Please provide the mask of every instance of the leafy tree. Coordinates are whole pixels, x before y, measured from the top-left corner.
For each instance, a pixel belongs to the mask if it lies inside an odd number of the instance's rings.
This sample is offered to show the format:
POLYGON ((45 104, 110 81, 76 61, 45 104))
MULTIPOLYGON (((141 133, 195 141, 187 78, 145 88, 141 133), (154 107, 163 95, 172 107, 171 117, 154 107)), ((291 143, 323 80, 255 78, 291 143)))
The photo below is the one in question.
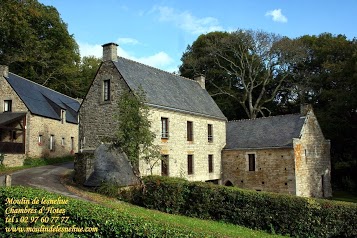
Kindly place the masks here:
POLYGON ((230 33, 212 33, 201 36, 185 53, 182 58, 183 64, 180 69, 182 75, 187 75, 189 71, 206 70, 208 71, 200 72, 207 74, 211 77, 218 76, 217 78, 210 78, 209 81, 211 87, 208 89, 212 96, 224 95, 234 99, 241 106, 248 118, 255 118, 259 115, 264 116, 271 113, 265 105, 275 99, 278 92, 281 88, 286 78, 293 73, 292 67, 304 58, 306 52, 302 45, 287 38, 271 33, 261 31, 245 30, 240 30, 230 33), (207 55, 201 60, 197 57, 207 55))
POLYGON ((331 150, 334 173, 333 179, 335 184, 341 184, 345 180, 350 180, 357 184, 357 175, 351 171, 357 170, 357 96, 357 39, 349 40, 343 35, 333 35, 329 33, 325 33, 318 36, 303 36, 298 39, 303 42, 308 49, 309 54, 305 61, 296 66, 296 76, 294 83, 297 89, 295 93, 298 97, 291 101, 297 107, 302 102, 306 102, 313 105, 323 131, 326 138, 331 139, 331 150))
POLYGON ((80 98, 84 98, 89 88, 91 83, 94 78, 97 71, 102 61, 94 56, 86 56, 82 58, 80 63, 78 67, 78 71, 74 81, 74 86, 77 91, 76 92, 76 96, 80 98))
POLYGON ((0 4, 0 64, 8 65, 11 71, 38 83, 49 87, 72 96, 76 96, 76 89, 74 86, 73 78, 76 74, 77 70, 77 66, 80 60, 78 47, 72 35, 68 33, 67 26, 61 19, 59 14, 55 8, 51 6, 46 6, 40 3, 36 0, 2 0, 0 4))
POLYGON ((159 147, 153 144, 156 134, 150 131, 151 123, 149 119, 149 108, 146 104, 145 94, 143 90, 139 89, 136 93, 129 91, 124 91, 121 96, 118 103, 118 112, 115 117, 118 122, 117 130, 114 137, 111 141, 115 147, 121 149, 128 157, 134 168, 134 172, 138 175, 140 174, 139 169, 139 160, 144 160, 145 162, 154 164, 159 160, 160 156, 159 147))

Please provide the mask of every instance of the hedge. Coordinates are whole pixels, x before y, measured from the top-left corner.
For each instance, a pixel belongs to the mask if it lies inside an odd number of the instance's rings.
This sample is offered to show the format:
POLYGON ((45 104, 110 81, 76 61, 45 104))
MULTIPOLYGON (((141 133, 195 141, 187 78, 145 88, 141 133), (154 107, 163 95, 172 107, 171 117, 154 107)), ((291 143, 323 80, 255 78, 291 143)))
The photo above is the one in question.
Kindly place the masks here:
POLYGON ((126 195, 127 198, 137 205, 145 207, 175 214, 179 214, 206 219, 218 220, 243 226, 254 229, 262 230, 295 237, 357 237, 357 204, 320 199, 306 198, 288 195, 252 191, 200 182, 189 182, 183 179, 155 176, 148 176, 143 179, 145 186, 144 190, 140 188, 133 189, 131 193, 126 195))
MULTIPOLYGON (((0 211, 0 237, 47 237, 50 235, 59 235, 59 233, 50 234, 48 233, 6 233, 5 227, 23 227, 27 226, 38 227, 42 225, 48 226, 51 225, 59 225, 69 227, 75 226, 78 227, 97 227, 99 232, 91 233, 71 233, 61 234, 65 237, 210 237, 210 234, 188 231, 181 227, 155 222, 135 216, 135 214, 129 214, 121 212, 88 202, 73 199, 53 194, 42 190, 22 187, 0 187, 0 198, 1 202, 0 211), (36 198, 57 199, 57 198, 68 199, 68 204, 64 205, 54 205, 55 208, 64 209, 66 213, 60 216, 68 216, 70 219, 61 225, 60 222, 54 224, 50 222, 41 223, 39 219, 36 223, 5 223, 5 216, 10 217, 14 214, 5 215, 5 209, 11 206, 4 204, 7 198, 19 199, 24 198, 31 200, 36 198)), ((36 205, 30 204, 29 207, 36 209, 40 209, 43 205, 36 205)), ((27 205, 11 205, 12 208, 23 208, 27 205)), ((28 214, 15 214, 21 216, 31 216, 28 214)), ((58 214, 52 214, 52 216, 58 216, 58 214)))

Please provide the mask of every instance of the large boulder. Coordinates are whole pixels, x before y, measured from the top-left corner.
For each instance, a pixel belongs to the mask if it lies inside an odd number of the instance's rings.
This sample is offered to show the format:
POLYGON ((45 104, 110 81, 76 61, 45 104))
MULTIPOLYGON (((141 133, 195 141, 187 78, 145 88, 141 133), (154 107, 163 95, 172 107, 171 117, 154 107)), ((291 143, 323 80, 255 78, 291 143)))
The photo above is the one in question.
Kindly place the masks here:
POLYGON ((112 148, 108 145, 102 144, 94 151, 94 155, 92 163, 93 168, 91 169, 92 171, 88 178, 84 183, 85 186, 100 186, 104 182, 108 182, 113 183, 119 186, 126 186, 135 185, 139 183, 139 179, 134 175, 133 168, 127 157, 125 153, 120 152, 118 149, 112 148))

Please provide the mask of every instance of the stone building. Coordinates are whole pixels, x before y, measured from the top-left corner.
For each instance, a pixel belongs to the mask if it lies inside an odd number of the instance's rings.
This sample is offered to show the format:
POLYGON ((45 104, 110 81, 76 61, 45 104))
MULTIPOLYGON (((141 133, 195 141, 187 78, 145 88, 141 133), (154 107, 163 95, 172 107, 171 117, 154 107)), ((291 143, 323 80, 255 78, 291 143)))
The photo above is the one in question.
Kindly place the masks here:
MULTIPOLYGON (((117 56, 117 45, 113 43, 103 45, 103 61, 99 68, 88 92, 80 107, 80 139, 81 149, 85 151, 93 150, 99 146, 108 136, 112 136, 116 129, 116 121, 114 117, 118 109, 118 100, 124 90, 136 91, 139 87, 145 91, 147 103, 150 109, 151 130, 156 133, 155 144, 160 146, 163 159, 152 169, 153 174, 183 177, 189 180, 209 181, 218 182, 221 178, 221 151, 225 145, 226 135, 226 118, 205 89, 205 80, 202 75, 193 80, 173 74, 136 62, 117 56)), ((142 175, 147 175, 151 173, 150 166, 141 161, 139 167, 142 175)))
POLYGON ((222 152, 222 156, 223 184, 259 191, 264 191, 290 194, 299 196, 314 197, 328 197, 332 196, 330 177, 331 166, 330 163, 330 142, 325 139, 312 109, 304 106, 301 114, 294 114, 254 119, 250 120, 231 121, 227 123, 227 143, 225 148, 222 152))
POLYGON ((22 165, 24 158, 29 157, 37 158, 42 157, 57 157, 72 154, 78 151, 78 116, 77 112, 80 106, 79 102, 74 99, 28 80, 10 72, 7 66, 0 66, 0 103, 2 104, 0 108, 0 154, 4 155, 4 161, 1 162, 6 166, 18 166, 22 165))

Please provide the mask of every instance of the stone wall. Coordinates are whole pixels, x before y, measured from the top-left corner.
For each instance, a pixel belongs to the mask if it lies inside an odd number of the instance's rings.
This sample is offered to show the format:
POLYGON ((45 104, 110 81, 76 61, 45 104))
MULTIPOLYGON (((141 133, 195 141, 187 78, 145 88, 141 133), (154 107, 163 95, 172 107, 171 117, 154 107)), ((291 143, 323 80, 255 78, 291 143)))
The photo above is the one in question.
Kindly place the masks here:
POLYGON ((90 175, 91 174, 92 174, 94 169, 93 165, 94 161, 94 151, 86 151, 88 152, 77 153, 74 160, 74 181, 79 184, 83 185, 90 175))
MULTIPOLYGON (((218 180, 221 176, 221 150, 225 145, 225 121, 221 121, 217 120, 169 110, 163 110, 151 107, 150 110, 150 119, 152 122, 152 129, 157 136, 154 143, 161 146, 161 153, 169 156, 169 176, 175 176, 188 178, 190 180, 218 180), (161 117, 169 118, 169 139, 161 140, 161 117), (194 142, 188 142, 186 136, 186 125, 187 121, 192 121, 194 129, 194 142), (191 153, 194 157, 193 167, 194 171, 192 175, 187 175, 187 155, 191 153), (213 124, 213 142, 208 143, 207 136, 207 124, 213 124), (213 154, 213 172, 208 174, 208 155, 213 154)), ((123 90, 128 90, 128 87, 114 65, 111 61, 105 61, 102 65, 93 81, 88 93, 81 106, 80 113, 80 145, 83 150, 94 150, 107 138, 114 135, 117 125, 114 116, 118 109, 117 102, 123 90), (110 79, 111 96, 109 101, 103 101, 103 81, 110 79)), ((140 170, 143 175, 152 173, 146 164, 140 163, 140 170)), ((161 174, 161 161, 153 168, 153 174, 161 174)))
POLYGON ((124 89, 128 91, 128 87, 122 79, 115 66, 111 61, 105 61, 102 65, 91 85, 86 98, 83 101, 79 112, 80 118, 80 125, 79 129, 80 137, 80 148, 87 150, 94 150, 108 137, 113 136, 117 125, 116 121, 113 119, 118 107, 117 103, 120 96, 124 89), (110 79, 110 89, 111 93, 109 101, 103 101, 103 81, 110 79))
POLYGON ((56 120, 31 114, 24 103, 4 78, 0 76, 0 101, 1 105, 0 109, 0 113, 2 113, 4 109, 3 104, 4 100, 12 100, 12 112, 27 112, 26 119, 25 151, 25 154, 5 154, 4 166, 21 166, 26 157, 32 157, 36 158, 41 157, 55 157, 64 156, 76 153, 78 150, 78 126, 79 125, 65 122, 62 124, 60 120, 56 120), (55 141, 54 150, 49 150, 49 137, 53 134, 55 141), (39 135, 42 135, 42 143, 39 143, 39 135), (72 144, 71 137, 73 137, 73 149, 72 144), (62 137, 64 143, 62 146, 62 137))
POLYGON ((294 159, 293 160, 294 153, 293 149, 287 149, 268 149, 246 150, 222 150, 222 168, 223 172, 222 179, 223 185, 230 181, 235 186, 242 188, 263 191, 292 194, 295 195, 295 182, 294 159), (255 171, 249 171, 248 154, 255 154, 256 161, 255 166, 255 171))
POLYGON ((325 139, 323 135, 315 115, 312 110, 307 114, 307 118, 303 127, 301 138, 294 139, 295 166, 296 172, 296 179, 297 195, 299 196, 314 197, 332 197, 331 178, 330 146, 330 141, 325 139))
POLYGON ((70 155, 78 152, 78 124, 69 123, 64 121, 63 125, 60 120, 51 119, 31 114, 28 114, 27 127, 26 148, 26 152, 27 156, 32 157, 45 157, 49 158, 54 157, 60 157, 70 155), (52 150, 50 148, 50 138, 52 134, 54 141, 54 146, 52 150), (41 136, 42 143, 39 142, 39 136, 41 136))
MULTIPOLYGON (((174 177, 183 177, 193 181, 198 181, 217 180, 221 178, 221 151, 225 145, 226 131, 225 127, 226 123, 225 121, 199 116, 167 110, 155 108, 150 108, 150 120, 152 124, 151 130, 156 134, 155 143, 161 147, 161 154, 169 156, 168 169, 168 175, 174 177), (168 118, 169 135, 167 139, 161 139, 161 118, 168 118), (193 122, 193 141, 187 141, 187 121, 193 122), (187 155, 193 155, 193 174, 188 175, 187 155), (213 141, 208 143, 208 124, 213 125, 213 141), (208 162, 208 155, 213 155, 213 171, 209 173, 208 162)), ((140 167, 141 173, 145 175, 151 174, 149 166, 141 162, 140 167)), ((161 161, 159 161, 153 169, 152 174, 161 175, 161 161)))

